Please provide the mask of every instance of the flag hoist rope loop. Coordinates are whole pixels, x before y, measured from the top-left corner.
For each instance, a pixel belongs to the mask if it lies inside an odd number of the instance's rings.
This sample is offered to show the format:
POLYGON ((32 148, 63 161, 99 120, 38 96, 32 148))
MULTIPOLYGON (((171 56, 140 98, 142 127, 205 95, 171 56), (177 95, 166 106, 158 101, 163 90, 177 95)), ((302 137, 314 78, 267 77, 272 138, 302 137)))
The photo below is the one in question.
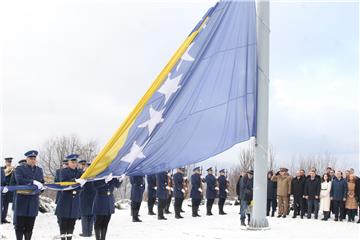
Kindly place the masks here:
POLYGON ((173 55, 169 61, 166 65, 162 70, 153 83, 135 107, 108 142, 102 150, 97 156, 87 170, 82 174, 81 178, 84 179, 92 178, 107 168, 115 157, 125 142, 127 137, 128 132, 130 128, 135 121, 136 117, 139 115, 148 101, 158 89, 164 81, 170 72, 177 63, 184 53, 185 53, 189 46, 201 30, 208 20, 208 17, 205 18, 198 28, 189 35, 182 44, 173 55))

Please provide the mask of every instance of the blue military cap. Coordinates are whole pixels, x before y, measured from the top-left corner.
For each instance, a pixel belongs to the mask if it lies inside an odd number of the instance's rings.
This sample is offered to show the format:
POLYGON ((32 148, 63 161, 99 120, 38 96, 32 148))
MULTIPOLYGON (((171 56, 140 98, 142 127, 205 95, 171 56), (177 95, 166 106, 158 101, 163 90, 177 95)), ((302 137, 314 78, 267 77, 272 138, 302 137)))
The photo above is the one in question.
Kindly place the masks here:
POLYGON ((12 162, 13 158, 11 157, 7 157, 3 159, 8 162, 12 162))
POLYGON ((193 169, 194 173, 196 171, 200 171, 200 167, 197 167, 193 169))
POLYGON ((22 159, 18 161, 18 164, 21 164, 26 162, 26 159, 22 159))
POLYGON ((82 159, 78 161, 79 164, 83 164, 84 163, 85 165, 87 161, 83 159, 82 159))
POLYGON ((24 154, 26 157, 37 157, 38 153, 39 152, 35 150, 31 150, 27 152, 24 154))
POLYGON ((78 154, 71 154, 67 156, 66 155, 66 159, 70 161, 78 161, 76 160, 80 157, 79 156, 78 154))
POLYGON ((225 173, 225 169, 222 169, 218 172, 222 173, 225 173))
POLYGON ((63 165, 64 164, 67 164, 68 163, 68 159, 66 159, 62 160, 63 165))
POLYGON ((209 168, 205 171, 212 171, 213 170, 211 166, 210 168, 209 168))

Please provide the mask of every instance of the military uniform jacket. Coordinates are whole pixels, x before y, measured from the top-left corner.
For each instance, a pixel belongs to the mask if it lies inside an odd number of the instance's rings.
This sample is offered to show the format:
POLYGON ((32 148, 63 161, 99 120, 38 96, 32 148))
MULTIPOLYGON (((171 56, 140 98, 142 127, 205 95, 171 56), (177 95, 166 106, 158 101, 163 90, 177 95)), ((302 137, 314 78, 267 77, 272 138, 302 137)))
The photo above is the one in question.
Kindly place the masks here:
MULTIPOLYGON (((60 182, 60 173, 62 169, 60 168, 61 169, 57 169, 55 173, 54 183, 55 182, 60 182)), ((59 198, 62 192, 61 191, 57 191, 55 200, 55 204, 57 204, 59 198)))
POLYGON ((179 172, 178 172, 173 175, 174 188, 174 197, 177 198, 184 199, 184 193, 182 192, 183 186, 183 174, 179 172))
POLYGON ((214 175, 210 174, 209 174, 205 177, 206 185, 207 183, 206 192, 206 198, 209 199, 215 199, 217 194, 216 188, 215 190, 217 180, 216 179, 214 175))
POLYGON ((165 200, 168 198, 168 189, 165 188, 168 186, 168 179, 167 172, 162 172, 157 174, 156 175, 156 182, 157 186, 156 193, 157 198, 165 200))
POLYGON ((191 187, 190 198, 196 199, 200 199, 202 198, 201 193, 199 190, 199 189, 201 185, 201 175, 196 173, 191 176, 191 187))
MULTIPOLYGON (((13 171, 12 173, 7 176, 6 175, 4 181, 1 182, 3 186, 9 186, 10 184, 11 179, 14 173, 13 171)), ((2 194, 4 195, 4 199, 3 200, 5 201, 12 202, 13 198, 13 192, 11 191, 6 192, 8 193, 2 194)), ((2 167, 2 168, 4 171, 5 172, 6 167, 2 167)))
POLYGON ((83 188, 80 194, 80 210, 81 216, 89 216, 93 215, 92 209, 93 207, 96 191, 95 187, 94 186, 94 182, 87 182, 83 187, 83 188))
POLYGON ((219 186, 219 198, 225 198, 225 200, 227 196, 227 192, 225 191, 227 187, 227 182, 226 177, 222 175, 223 176, 219 176, 218 180, 219 186))
MULTIPOLYGON (((80 193, 81 189, 79 186, 78 188, 71 190, 62 191, 62 192, 59 196, 55 213, 58 217, 63 218, 80 218, 80 193)), ((65 168, 60 171, 60 181, 65 182, 71 182, 80 177, 82 173, 81 171, 77 169, 65 168)))
POLYGON ((143 197, 143 194, 145 189, 145 185, 144 176, 132 176, 130 177, 131 189, 131 201, 137 202, 141 202, 143 197))
POLYGON ((93 214, 96 215, 110 215, 114 213, 115 211, 115 200, 113 194, 114 188, 119 188, 121 184, 118 179, 114 178, 109 182, 105 184, 105 180, 96 181, 94 182, 94 186, 96 190, 95 201, 94 199, 93 210, 93 214))
MULTIPOLYGON (((15 207, 16 211, 13 213, 17 216, 25 216, 34 217, 38 215, 39 205, 39 191, 35 194, 24 194, 18 191, 16 195, 15 207)), ((33 185, 34 180, 44 183, 43 174, 43 169, 37 166, 33 167, 27 164, 16 167, 15 178, 18 185, 33 185)))
POLYGON ((148 197, 156 198, 156 188, 155 190, 156 184, 156 175, 154 174, 150 175, 147 175, 147 189, 148 197))

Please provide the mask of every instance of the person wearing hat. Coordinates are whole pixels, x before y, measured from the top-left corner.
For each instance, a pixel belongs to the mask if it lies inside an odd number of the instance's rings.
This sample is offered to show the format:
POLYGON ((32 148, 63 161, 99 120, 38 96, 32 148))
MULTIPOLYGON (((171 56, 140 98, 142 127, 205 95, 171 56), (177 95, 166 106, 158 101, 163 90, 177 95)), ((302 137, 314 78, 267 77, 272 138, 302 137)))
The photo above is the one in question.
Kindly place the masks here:
POLYGON ((165 171, 161 172, 156 174, 156 186, 157 184, 156 192, 156 196, 158 199, 158 220, 166 220, 168 219, 164 217, 164 210, 166 205, 166 201, 168 197, 168 183, 167 172, 165 171))
POLYGON ((200 171, 200 167, 197 167, 193 169, 193 174, 191 177, 191 185, 192 185, 191 189, 190 196, 192 199, 192 217, 201 217, 198 213, 199 208, 202 198, 202 183, 200 171))
MULTIPOLYGON (((2 194, 2 203, 1 222, 3 224, 10 223, 6 218, 8 210, 8 206, 11 201, 12 203, 13 197, 13 192, 11 191, 5 192, 7 193, 2 194)), ((12 162, 13 158, 12 157, 8 157, 6 158, 5 159, 5 166, 1 168, 3 168, 5 175, 5 181, 1 184, 4 186, 8 186, 10 185, 10 181, 13 175, 13 173, 15 168, 12 166, 12 162)))
POLYGON ((147 180, 147 186, 148 204, 148 215, 156 215, 153 210, 154 205, 156 201, 156 176, 155 174, 151 174, 146 176, 147 180))
POLYGON ((285 218, 288 212, 289 202, 289 197, 291 193, 291 184, 292 178, 287 173, 288 169, 284 168, 280 168, 280 171, 275 174, 271 179, 272 181, 277 182, 277 190, 278 210, 278 218, 282 217, 285 218))
MULTIPOLYGON (((62 240, 71 240, 75 225, 77 219, 80 219, 80 187, 74 189, 62 191, 59 197, 56 208, 55 213, 58 218, 60 222, 59 227, 62 240)), ((60 182, 75 182, 75 178, 76 179, 80 178, 82 173, 77 168, 77 160, 79 156, 78 154, 72 154, 65 157, 68 161, 68 167, 61 170, 60 173, 60 182)))
MULTIPOLYGON (((245 176, 241 178, 240 185, 240 218, 241 224, 242 226, 246 226, 245 221, 246 216, 246 212, 251 203, 253 199, 253 170, 247 171, 247 172, 245 176)), ((248 220, 248 225, 250 222, 250 215, 249 213, 247 214, 248 220)))
POLYGON ((17 240, 22 240, 24 236, 26 240, 30 240, 31 238, 35 220, 39 210, 39 195, 43 187, 44 180, 42 168, 37 166, 37 159, 38 151, 34 150, 30 150, 24 154, 26 158, 26 164, 18 166, 16 169, 15 174, 16 183, 19 185, 35 185, 37 188, 37 190, 25 191, 17 191, 16 195, 14 216, 16 216, 15 227, 15 232, 17 240))
POLYGON ((83 173, 86 168, 87 166, 87 161, 83 159, 81 160, 79 160, 78 163, 78 169, 82 171, 83 173))
POLYGON ((168 188, 167 186, 168 192, 168 196, 166 201, 165 210, 165 214, 171 214, 170 209, 170 207, 173 195, 173 175, 171 171, 169 170, 167 174, 168 184, 168 188))
POLYGON ((93 214, 95 218, 94 228, 96 240, 105 240, 109 222, 111 218, 111 216, 115 211, 115 199, 113 193, 115 188, 119 188, 122 182, 120 182, 118 178, 113 178, 108 182, 107 179, 94 182, 94 186, 96 190, 96 193, 93 206, 93 214))
POLYGON ((225 175, 225 169, 223 169, 219 171, 220 175, 218 179, 219 193, 219 200, 218 204, 219 210, 219 215, 226 215, 226 214, 223 209, 224 209, 224 204, 227 197, 227 191, 228 193, 227 186, 228 188, 228 183, 227 179, 225 175))
POLYGON ((184 169, 182 168, 177 168, 177 172, 175 173, 173 177, 174 187, 174 196, 175 200, 174 205, 175 217, 176 219, 180 219, 183 218, 180 213, 181 213, 182 205, 184 198, 185 189, 184 188, 184 169))
POLYGON ((143 200, 143 195, 145 188, 145 183, 144 176, 132 176, 130 177, 131 189, 131 209, 132 221, 135 222, 142 222, 139 218, 139 211, 141 206, 142 198, 143 200))
POLYGON ((205 178, 206 186, 206 197, 207 201, 206 205, 207 211, 206 215, 209 216, 213 215, 211 211, 212 209, 213 204, 217 194, 217 189, 218 189, 217 185, 217 181, 215 176, 213 175, 213 171, 211 167, 207 169, 207 171, 208 173, 205 178))

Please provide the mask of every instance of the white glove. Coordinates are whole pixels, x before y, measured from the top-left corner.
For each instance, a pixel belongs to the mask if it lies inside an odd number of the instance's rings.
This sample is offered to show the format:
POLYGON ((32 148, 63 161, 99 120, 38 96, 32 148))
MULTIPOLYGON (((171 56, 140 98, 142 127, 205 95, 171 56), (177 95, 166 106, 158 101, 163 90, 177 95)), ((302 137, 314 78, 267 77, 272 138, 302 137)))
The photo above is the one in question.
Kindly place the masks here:
POLYGON ((152 189, 157 190, 157 186, 156 186, 152 189))
POLYGON ((185 193, 185 190, 183 189, 182 188, 181 192, 185 193))
POLYGON ((198 188, 198 190, 201 194, 203 192, 201 188, 198 188))
POLYGON ((125 177, 125 174, 123 174, 119 177, 117 177, 118 181, 121 182, 122 182, 125 177))
POLYGON ((174 190, 171 186, 170 190, 173 191, 174 190))
POLYGON ((229 192, 228 189, 225 189, 225 192, 228 193, 229 192))
POLYGON ((165 189, 170 190, 170 187, 168 186, 165 187, 167 188, 165 189))
POLYGON ((185 180, 187 180, 187 176, 186 176, 182 178, 185 180))
POLYGON ((75 182, 79 183, 81 186, 82 187, 86 182, 86 180, 84 179, 78 178, 80 179, 75 179, 75 182))
POLYGON ((215 190, 219 191, 219 188, 217 187, 215 187, 215 190))
POLYGON ((113 176, 111 172, 105 179, 105 183, 106 183, 110 182, 113 178, 113 176))
POLYGON ((2 193, 7 193, 8 192, 8 188, 5 186, 2 191, 2 193))
POLYGON ((167 176, 171 177, 171 173, 168 173, 167 176))
POLYGON ((33 180, 33 184, 37 186, 38 189, 43 189, 43 184, 40 182, 36 180, 33 180))

